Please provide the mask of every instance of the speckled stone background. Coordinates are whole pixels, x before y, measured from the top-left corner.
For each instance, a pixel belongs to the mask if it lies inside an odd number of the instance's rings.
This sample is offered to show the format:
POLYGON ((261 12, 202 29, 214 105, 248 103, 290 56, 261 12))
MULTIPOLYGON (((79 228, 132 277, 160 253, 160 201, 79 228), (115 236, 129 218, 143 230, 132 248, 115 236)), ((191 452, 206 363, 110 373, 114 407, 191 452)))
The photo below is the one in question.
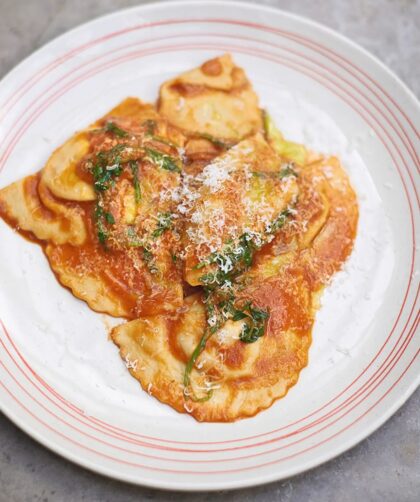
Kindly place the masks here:
MULTIPOLYGON (((226 492, 191 494, 161 492, 120 483, 83 470, 45 449, 14 426, 10 421, 0 414, 0 502, 46 501, 81 502, 175 501, 180 502, 223 501, 340 502, 418 502, 420 498, 420 391, 418 390, 394 417, 369 438, 348 452, 324 465, 289 480, 251 489, 226 492)), ((394 70, 416 95, 420 96, 420 0, 267 0, 262 2, 309 17, 337 30, 368 49, 394 70)), ((26 56, 52 38, 85 21, 117 9, 142 3, 138 0, 0 0, 0 77, 26 56)))

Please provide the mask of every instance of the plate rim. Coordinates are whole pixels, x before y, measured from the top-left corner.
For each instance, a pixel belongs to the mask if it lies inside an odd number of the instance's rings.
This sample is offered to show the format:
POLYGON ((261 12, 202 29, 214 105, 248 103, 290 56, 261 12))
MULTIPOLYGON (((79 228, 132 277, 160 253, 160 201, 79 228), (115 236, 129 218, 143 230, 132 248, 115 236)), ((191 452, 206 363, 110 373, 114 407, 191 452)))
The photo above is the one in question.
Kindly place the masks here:
MULTIPOLYGON (((64 458, 95 473, 132 484, 167 490, 190 492, 203 491, 230 490, 260 485, 289 478, 327 462, 335 458, 358 444, 380 427, 399 409, 416 390, 420 383, 420 373, 406 387, 405 391, 384 410, 379 417, 374 418, 361 429, 350 439, 340 447, 336 447, 332 455, 328 450, 324 453, 319 452, 304 463, 303 462, 288 475, 268 474, 261 472, 257 480, 253 478, 236 481, 218 481, 215 485, 205 481, 189 486, 181 481, 179 484, 168 480, 156 482, 152 479, 135 479, 129 475, 125 475, 121 470, 118 474, 111 468, 101 465, 100 461, 86 460, 61 445, 58 440, 51 440, 44 434, 36 430, 31 419, 29 424, 11 407, 7 408, 0 400, 2 412, 18 427, 39 443, 64 458)), ((400 89, 410 100, 415 107, 415 112, 420 115, 420 103, 412 90, 387 66, 376 56, 357 43, 331 28, 303 16, 270 6, 262 5, 253 2, 213 0, 182 0, 170 1, 166 0, 153 2, 121 9, 99 16, 76 26, 54 38, 31 53, 10 69, 0 80, 0 89, 6 80, 13 79, 13 74, 26 64, 29 59, 36 58, 38 54, 71 34, 114 16, 132 12, 147 11, 167 6, 176 7, 192 5, 218 5, 279 14, 285 18, 293 19, 299 22, 313 27, 322 32, 339 39, 353 50, 360 52, 389 76, 400 89)))
POLYGON ((420 114, 420 98, 417 97, 412 89, 388 66, 377 56, 361 45, 335 29, 303 15, 268 5, 260 4, 253 0, 246 1, 244 0, 152 0, 146 3, 118 9, 98 16, 78 24, 75 26, 52 38, 30 53, 9 69, 0 79, 0 85, 31 58, 50 46, 58 42, 63 38, 81 29, 112 17, 118 14, 133 12, 141 10, 151 10, 155 7, 195 5, 201 4, 218 5, 222 7, 229 6, 236 6, 280 14, 291 19, 308 24, 330 35, 340 39, 344 43, 351 46, 356 50, 362 53, 369 58, 391 77, 395 83, 402 87, 413 102, 420 114))

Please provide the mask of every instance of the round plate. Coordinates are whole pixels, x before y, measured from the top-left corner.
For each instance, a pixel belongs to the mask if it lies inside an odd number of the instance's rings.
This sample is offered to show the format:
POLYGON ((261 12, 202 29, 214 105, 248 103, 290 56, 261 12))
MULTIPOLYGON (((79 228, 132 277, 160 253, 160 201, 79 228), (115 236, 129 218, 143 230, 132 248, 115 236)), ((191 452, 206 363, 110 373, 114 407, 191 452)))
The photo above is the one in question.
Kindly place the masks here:
POLYGON ((226 489, 254 485, 284 478, 325 462, 363 439, 389 418, 416 388, 420 375, 417 295, 418 283, 415 267, 419 215, 415 187, 418 165, 418 141, 419 105, 404 85, 378 61, 345 38, 312 22, 272 9, 249 4, 207 1, 159 3, 117 12, 82 26, 54 40, 16 67, 0 84, 0 186, 41 169, 51 152, 76 130, 84 127, 128 95, 155 101, 160 82, 227 50, 244 67, 261 99, 287 137, 320 151, 339 155, 359 196, 360 222, 353 255, 327 289, 315 325, 309 363, 287 396, 254 418, 228 424, 201 424, 150 397, 129 374, 106 333, 116 321, 91 311, 57 283, 40 248, 22 239, 0 221, 1 330, 0 337, 0 400, 3 411, 26 432, 56 452, 94 471, 126 481, 167 489, 200 490, 226 489))

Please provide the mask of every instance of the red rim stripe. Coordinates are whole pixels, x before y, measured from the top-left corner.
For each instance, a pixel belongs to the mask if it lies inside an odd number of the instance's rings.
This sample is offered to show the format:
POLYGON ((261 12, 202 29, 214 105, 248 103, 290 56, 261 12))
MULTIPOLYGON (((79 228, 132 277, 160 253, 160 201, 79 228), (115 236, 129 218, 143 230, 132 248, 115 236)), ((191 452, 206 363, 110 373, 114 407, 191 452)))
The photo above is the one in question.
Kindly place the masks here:
MULTIPOLYGON (((5 391, 29 414, 36 420, 49 429, 70 442, 86 450, 96 454, 101 457, 107 458, 119 463, 144 469, 177 474, 182 474, 209 475, 242 472, 269 466, 295 457, 313 449, 333 439, 351 427, 363 418, 380 402, 388 395, 406 373, 418 356, 420 350, 419 348, 409 363, 399 377, 376 402, 361 415, 352 422, 331 436, 305 449, 283 458, 267 462, 258 466, 245 467, 234 469, 225 469, 218 471, 196 471, 178 470, 159 468, 127 461, 119 459, 95 450, 66 436, 66 435, 50 426, 34 414, 26 407, 0 382, 5 391)), ((416 322, 413 326, 411 338, 415 332, 416 322)), ((33 396, 28 393, 22 388, 32 400, 33 396)))
MULTIPOLYGON (((405 339, 394 355, 389 363, 375 378, 370 381, 369 387, 377 382, 373 389, 352 407, 333 421, 329 423, 320 429, 292 443, 270 450, 254 454, 248 454, 245 456, 225 459, 197 460, 198 463, 208 463, 234 461, 253 458, 262 455, 266 455, 302 442, 311 437, 325 430, 336 423, 342 418, 346 416, 372 394, 390 373, 402 356, 413 337, 416 331, 420 315, 418 312, 413 323, 405 339), (377 381, 386 372, 382 379, 377 381)), ((40 406, 58 420, 71 428, 92 439, 96 439, 101 443, 129 453, 135 454, 164 461, 194 462, 196 460, 177 459, 171 459, 158 457, 125 449, 86 433, 62 419, 48 409, 43 405, 30 393, 23 388, 1 361, 0 362, 11 377, 24 391, 28 395, 40 406)), ((141 442, 135 441, 129 438, 123 438, 128 440, 129 443, 144 447, 150 447, 162 450, 183 453, 216 453, 228 451, 247 449, 251 446, 244 446, 215 450, 191 450, 178 448, 174 449, 162 447, 158 447, 141 442)), ((252 445, 252 447, 258 447, 292 437, 299 433, 303 432, 323 422, 337 413, 333 413, 325 418, 310 426, 305 426, 301 430, 268 440, 268 441, 252 445)), ((46 398, 60 409, 60 407, 49 398, 26 374, 18 364, 1 339, 0 341, 13 363, 29 382, 46 398)), ((22 357, 10 338, 6 328, 3 326, 6 335, 20 357, 22 357)), ((72 415, 61 409, 63 411, 79 422, 95 430, 95 428, 83 422, 72 415)), ((350 404, 363 394, 360 394, 349 401, 350 404)), ((109 436, 115 438, 114 434, 109 436)), ((341 405, 341 410, 345 407, 341 405)))
MULTIPOLYGON (((165 37, 151 38, 144 40, 130 43, 116 48, 94 58, 95 62, 125 49, 164 40, 193 37, 210 37, 223 38, 254 42, 258 43, 290 53, 294 54, 310 62, 312 62, 351 87, 370 103, 389 125, 397 135, 407 149, 409 155, 414 163, 419 163, 419 157, 409 137, 402 128, 403 138, 400 132, 395 126, 393 120, 388 117, 367 95, 365 95, 345 78, 334 72, 320 62, 315 62, 299 51, 276 44, 248 37, 214 33, 198 33, 194 34, 178 34, 165 37)), ((91 64, 92 60, 84 62, 62 76, 47 88, 43 92, 43 96, 68 76, 91 64)), ((23 113, 11 126, 3 139, 5 141, 22 117, 23 113)), ((24 109, 26 114, 38 100, 34 100, 30 105, 24 109)), ((6 154, 6 151, 0 159, 2 165, 7 158, 3 159, 6 154)), ((390 109, 383 103, 387 110, 390 109)), ((391 112, 392 117, 396 117, 391 112)))
MULTIPOLYGON (((265 31, 286 38, 303 45, 333 60, 343 69, 351 74, 380 100, 400 126, 398 119, 384 101, 380 95, 360 78, 358 73, 362 75, 370 81, 375 87, 381 91, 384 95, 396 108, 404 117, 411 127, 415 134, 419 137, 419 132, 404 111, 392 97, 366 72, 361 68, 357 66, 350 60, 341 55, 320 43, 292 32, 284 30, 260 23, 253 23, 231 19, 215 18, 205 18, 195 19, 191 19, 167 20, 145 23, 116 31, 100 37, 73 49, 56 60, 50 63, 40 70, 32 77, 12 94, 11 99, 14 103, 18 97, 20 92, 31 83, 31 87, 46 73, 85 50, 110 39, 131 32, 159 26, 198 23, 205 23, 224 24, 242 26, 253 28, 259 31, 265 31), (34 82, 32 82, 37 75, 39 78, 34 82), (343 65, 344 62, 347 66, 343 65)), ((0 108, 6 108, 6 106, 0 108)))

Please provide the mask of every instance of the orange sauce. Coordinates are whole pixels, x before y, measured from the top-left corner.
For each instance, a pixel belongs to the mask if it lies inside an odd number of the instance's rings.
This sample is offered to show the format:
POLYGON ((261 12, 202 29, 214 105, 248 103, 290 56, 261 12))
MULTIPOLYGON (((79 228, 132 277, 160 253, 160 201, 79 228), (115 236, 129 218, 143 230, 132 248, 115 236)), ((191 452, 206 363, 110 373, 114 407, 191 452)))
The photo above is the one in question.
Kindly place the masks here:
MULTIPOLYGON (((145 315, 151 315, 159 313, 164 303, 176 300, 175 293, 153 284, 145 270, 134 266, 135 254, 141 253, 141 249, 130 249, 128 253, 124 251, 109 249, 100 244, 97 238, 95 224, 93 220, 95 202, 78 203, 67 203, 70 205, 79 207, 87 230, 87 240, 82 246, 74 246, 70 244, 55 245, 38 239, 32 232, 26 231, 19 227, 16 220, 12 218, 4 204, 0 202, 0 217, 11 227, 27 239, 40 245, 43 249, 49 244, 49 256, 57 268, 70 268, 75 271, 100 278, 112 297, 116 298, 127 312, 130 319, 145 315)), ((25 182, 25 190, 30 198, 37 203, 35 211, 39 217, 49 220, 56 219, 61 220, 63 229, 71 223, 65 219, 58 216, 43 205, 38 194, 40 172, 35 175, 29 176, 25 182)), ((175 279, 178 271, 174 270, 169 274, 169 279, 175 279)), ((60 203, 65 202, 48 194, 48 196, 60 203)))

